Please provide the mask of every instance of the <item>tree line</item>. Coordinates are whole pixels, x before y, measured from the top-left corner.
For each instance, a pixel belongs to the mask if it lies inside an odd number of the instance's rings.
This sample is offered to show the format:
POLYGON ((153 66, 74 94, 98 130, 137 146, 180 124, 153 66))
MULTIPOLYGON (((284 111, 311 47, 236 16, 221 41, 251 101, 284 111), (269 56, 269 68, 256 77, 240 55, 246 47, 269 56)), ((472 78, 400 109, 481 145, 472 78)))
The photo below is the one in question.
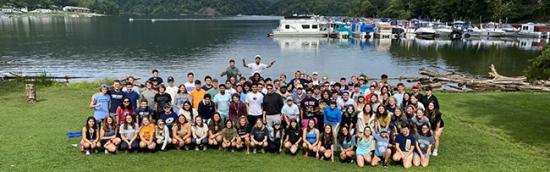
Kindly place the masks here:
POLYGON ((478 21, 506 21, 513 22, 534 21, 550 21, 550 0, 342 0, 215 0, 95 0, 0 0, 0 6, 27 7, 32 9, 37 8, 47 8, 53 5, 62 7, 67 5, 88 7, 95 12, 107 14, 165 15, 205 15, 234 15, 238 14, 259 15, 282 15, 303 14, 336 15, 408 19, 412 18, 433 19, 439 19, 443 21, 463 20, 478 21))

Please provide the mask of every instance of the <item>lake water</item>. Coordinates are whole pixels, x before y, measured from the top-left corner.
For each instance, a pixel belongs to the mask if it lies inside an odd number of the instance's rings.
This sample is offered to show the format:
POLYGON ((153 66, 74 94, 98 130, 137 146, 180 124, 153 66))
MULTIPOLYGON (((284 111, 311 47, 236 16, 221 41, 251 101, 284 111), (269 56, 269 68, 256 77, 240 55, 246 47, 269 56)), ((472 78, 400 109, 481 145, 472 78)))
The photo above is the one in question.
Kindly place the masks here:
POLYGON ((386 72, 390 77, 407 76, 418 76, 418 68, 431 65, 475 75, 486 75, 489 64, 495 64, 500 73, 507 75, 521 75, 528 64, 528 60, 538 55, 548 41, 537 39, 479 39, 452 41, 448 40, 427 40, 413 39, 391 40, 339 40, 323 38, 269 38, 266 34, 278 25, 278 17, 263 17, 259 16, 210 18, 157 19, 154 23, 149 19, 136 19, 130 23, 127 17, 111 17, 76 18, 70 17, 38 17, 0 18, 0 75, 10 72, 14 72, 32 75, 36 72, 46 72, 54 76, 74 76, 91 77, 91 80, 106 78, 121 78, 128 75, 144 78, 149 77, 151 69, 160 69, 162 77, 174 76, 177 83, 182 83, 187 72, 194 71, 200 79, 207 74, 218 75, 226 66, 230 58, 236 59, 242 72, 249 75, 249 70, 243 68, 241 59, 245 58, 248 62, 252 62, 255 55, 260 54, 266 64, 272 60, 278 60, 272 68, 263 72, 271 78, 285 72, 290 78, 295 70, 316 71, 332 79, 363 73, 371 77, 377 77, 386 72))

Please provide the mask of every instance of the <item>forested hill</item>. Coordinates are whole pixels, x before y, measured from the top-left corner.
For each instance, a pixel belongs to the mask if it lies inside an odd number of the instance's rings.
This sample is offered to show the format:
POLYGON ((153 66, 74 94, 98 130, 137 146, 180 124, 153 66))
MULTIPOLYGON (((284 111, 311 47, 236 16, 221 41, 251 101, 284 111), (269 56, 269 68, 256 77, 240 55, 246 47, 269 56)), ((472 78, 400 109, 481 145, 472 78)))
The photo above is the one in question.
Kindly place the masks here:
POLYGON ((48 8, 54 5, 60 7, 69 5, 90 7, 94 12, 109 14, 165 15, 234 15, 238 14, 259 15, 287 15, 296 14, 342 15, 353 16, 399 18, 405 19, 410 18, 420 18, 441 19, 445 21, 451 21, 456 19, 477 20, 481 18, 485 21, 491 20, 496 21, 500 19, 504 20, 507 18, 510 22, 531 20, 544 21, 550 20, 550 0, 0 0, 0 6, 9 7, 48 8))

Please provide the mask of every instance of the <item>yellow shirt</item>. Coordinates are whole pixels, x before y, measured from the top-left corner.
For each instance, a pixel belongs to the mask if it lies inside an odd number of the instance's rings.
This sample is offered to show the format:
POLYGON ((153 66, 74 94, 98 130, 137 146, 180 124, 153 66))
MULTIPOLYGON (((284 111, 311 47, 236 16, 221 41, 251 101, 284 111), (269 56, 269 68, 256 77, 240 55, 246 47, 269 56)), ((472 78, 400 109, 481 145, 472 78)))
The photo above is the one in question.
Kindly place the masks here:
POLYGON ((198 109, 199 103, 203 100, 204 96, 207 93, 202 89, 200 89, 200 92, 197 88, 192 91, 191 91, 190 95, 192 99, 193 107, 194 109, 198 109))
POLYGON ((139 129, 139 134, 144 136, 142 137, 144 138, 140 138, 145 140, 148 141, 152 141, 152 135, 153 135, 155 130, 155 126, 153 124, 149 124, 149 125, 142 126, 140 130, 139 129))

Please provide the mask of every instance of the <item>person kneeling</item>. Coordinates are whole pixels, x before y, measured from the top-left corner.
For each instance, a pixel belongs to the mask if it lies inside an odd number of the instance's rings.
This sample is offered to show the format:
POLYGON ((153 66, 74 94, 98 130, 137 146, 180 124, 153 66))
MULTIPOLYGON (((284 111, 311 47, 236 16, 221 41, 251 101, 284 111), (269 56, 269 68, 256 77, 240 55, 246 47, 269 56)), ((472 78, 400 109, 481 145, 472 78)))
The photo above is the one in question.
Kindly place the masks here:
POLYGON ((425 124, 421 126, 421 133, 420 133, 416 135, 416 140, 417 138, 415 153, 414 151, 413 164, 414 166, 418 166, 422 165, 422 167, 427 167, 429 163, 429 159, 432 146, 435 142, 431 132, 430 127, 426 124, 425 124))
POLYGON ((139 145, 138 132, 137 132, 139 128, 138 124, 135 122, 133 117, 129 114, 125 116, 124 124, 123 124, 119 127, 119 131, 121 139, 120 149, 123 150, 132 151, 138 149, 139 145))
POLYGON ((318 154, 319 134, 319 130, 315 128, 316 124, 315 120, 309 120, 307 124, 308 124, 306 128, 304 129, 303 134, 303 138, 305 138, 305 140, 303 144, 304 152, 304 157, 308 157, 308 153, 312 151, 315 152, 318 158, 318 154))
POLYGON ((256 153, 256 149, 259 148, 261 149, 262 153, 265 153, 265 149, 268 145, 268 141, 267 143, 268 138, 267 134, 268 134, 267 128, 263 125, 262 119, 258 119, 256 122, 255 126, 251 130, 250 147, 253 148, 253 153, 256 153))
POLYGON ((333 162, 334 160, 333 154, 334 148, 334 137, 332 132, 332 128, 331 126, 327 124, 324 128, 324 132, 322 133, 320 141, 321 141, 319 145, 318 143, 318 150, 319 152, 316 157, 322 160, 326 158, 328 159, 329 157, 333 162), (320 153, 321 155, 318 154, 320 153))
POLYGON ((340 159, 341 161, 345 161, 352 160, 352 159, 355 154, 354 150, 355 144, 355 137, 351 134, 346 126, 342 126, 341 129, 341 131, 339 135, 337 141, 338 139, 340 150, 340 159))
POLYGON ((191 140, 192 134, 191 127, 186 117, 182 114, 181 115, 180 114, 172 127, 172 144, 174 144, 179 151, 180 148, 185 146, 185 150, 189 150, 189 145, 191 144, 191 140))
POLYGON ((221 144, 222 148, 225 150, 231 149, 232 152, 234 152, 234 149, 232 148, 236 148, 238 149, 242 148, 242 144, 238 144, 239 137, 237 133, 237 130, 233 127, 233 123, 231 120, 227 120, 225 124, 225 126, 220 133, 223 136, 221 144))
POLYGON ((192 128, 193 137, 192 142, 196 145, 195 150, 197 150, 198 151, 201 147, 203 151, 207 149, 208 139, 208 128, 203 122, 203 120, 200 116, 195 118, 195 124, 192 128))
POLYGON ((403 165, 403 167, 407 169, 411 167, 412 165, 413 154, 414 148, 416 144, 416 138, 410 134, 409 128, 407 125, 403 125, 401 129, 401 133, 398 134, 396 138, 396 144, 395 149, 396 151, 393 156, 393 160, 396 161, 401 161, 403 165))
POLYGON ((212 119, 212 120, 209 121, 208 125, 209 131, 209 135, 208 142, 210 146, 221 146, 222 138, 223 137, 221 133, 221 132, 224 127, 223 122, 219 113, 218 112, 214 112, 212 119))
POLYGON ((293 121, 292 119, 285 135, 285 139, 284 144, 285 149, 289 151, 292 155, 295 155, 299 147, 300 143, 302 140, 302 134, 300 131, 300 129, 296 120, 294 118, 293 121))
POLYGON ((271 130, 270 128, 269 134, 269 138, 268 149, 270 152, 274 152, 278 153, 282 151, 282 141, 284 137, 284 130, 281 125, 281 122, 279 121, 275 121, 271 130))
POLYGON ((150 123, 149 119, 148 118, 144 118, 143 120, 142 118, 142 126, 139 130, 139 136, 140 140, 139 145, 140 149, 154 150, 156 148, 156 144, 153 139, 154 137, 154 132, 155 128, 154 124, 150 123))
POLYGON ((105 119, 101 128, 101 135, 100 140, 101 144, 105 150, 105 153, 115 153, 117 150, 117 148, 121 141, 121 139, 116 136, 118 131, 118 127, 115 122, 114 118, 111 116, 107 116, 105 119))
POLYGON ((157 125, 155 131, 155 141, 157 145, 161 145, 161 150, 165 150, 166 147, 168 143, 171 143, 171 141, 168 128, 165 124, 164 120, 160 119, 157 121, 157 125))

